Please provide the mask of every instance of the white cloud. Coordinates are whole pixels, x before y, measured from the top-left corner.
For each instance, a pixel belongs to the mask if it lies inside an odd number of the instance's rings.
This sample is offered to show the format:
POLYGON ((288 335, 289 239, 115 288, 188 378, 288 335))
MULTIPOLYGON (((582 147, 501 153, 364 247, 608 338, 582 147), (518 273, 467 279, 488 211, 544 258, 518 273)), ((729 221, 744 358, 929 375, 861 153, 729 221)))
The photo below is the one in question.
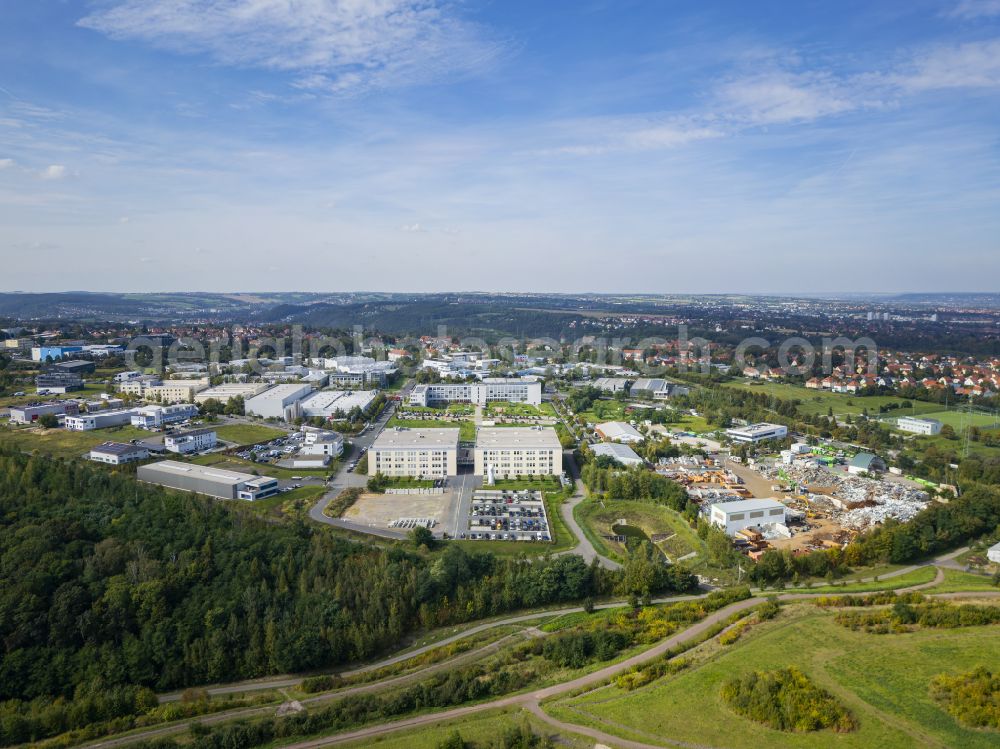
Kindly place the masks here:
POLYGON ((1000 15, 1000 0, 961 0, 956 5, 947 15, 965 20, 967 20, 1000 15))
POLYGON ((135 39, 184 54, 207 54, 224 64, 297 73, 296 87, 338 93, 415 84, 482 69, 495 62, 505 45, 488 39, 480 27, 458 17, 449 6, 437 0, 119 0, 82 18, 78 24, 117 39, 135 39))
POLYGON ((776 71, 727 81, 717 91, 720 116, 725 119, 761 125, 811 121, 824 117, 849 112, 863 104, 848 85, 831 75, 816 73, 796 73, 776 71))
POLYGON ((642 152, 669 149, 708 139, 718 138, 725 135, 724 131, 685 118, 649 115, 645 117, 613 118, 595 118, 559 123, 556 127, 556 139, 567 144, 538 150, 541 155, 558 155, 597 156, 612 153, 642 152))
POLYGON ((0 171, 13 167, 15 164, 14 160, 10 158, 2 158, 0 161, 0 171))
POLYGON ((409 233, 423 233, 427 231, 420 223, 415 223, 411 224, 405 224, 400 227, 401 231, 409 233))
POLYGON ((990 88, 1000 86, 1000 38, 982 41, 970 42, 950 47, 937 47, 916 57, 907 68, 890 77, 891 82, 909 91, 924 91, 954 88, 990 88))
POLYGON ((67 174, 67 168, 63 165, 50 165, 40 172, 39 177, 44 180, 62 180, 67 174))

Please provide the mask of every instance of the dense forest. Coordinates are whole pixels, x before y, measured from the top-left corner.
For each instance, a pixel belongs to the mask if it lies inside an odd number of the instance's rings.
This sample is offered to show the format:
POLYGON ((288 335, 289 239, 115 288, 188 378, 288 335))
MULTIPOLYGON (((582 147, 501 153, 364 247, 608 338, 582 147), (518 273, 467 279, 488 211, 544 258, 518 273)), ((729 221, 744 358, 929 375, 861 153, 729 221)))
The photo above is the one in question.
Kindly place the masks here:
MULTIPOLYGON (((411 630, 490 616, 508 610, 611 593, 623 576, 588 566, 576 555, 545 560, 504 559, 451 546, 433 554, 342 540, 327 529, 298 524, 272 524, 217 502, 137 484, 130 478, 83 464, 0 452, 0 636, 3 648, 0 666, 0 699, 50 698, 127 684, 162 689, 321 668, 370 657, 399 643, 411 630)), ((665 584, 690 585, 689 577, 662 578, 665 584)))

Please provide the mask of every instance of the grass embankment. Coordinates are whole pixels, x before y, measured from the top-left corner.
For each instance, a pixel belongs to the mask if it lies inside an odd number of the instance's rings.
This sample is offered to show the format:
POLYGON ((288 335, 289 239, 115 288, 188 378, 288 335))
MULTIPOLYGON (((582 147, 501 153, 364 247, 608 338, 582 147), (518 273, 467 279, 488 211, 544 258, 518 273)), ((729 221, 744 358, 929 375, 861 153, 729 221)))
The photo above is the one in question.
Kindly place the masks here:
POLYGON ((707 550, 704 543, 683 517, 669 508, 649 502, 618 500, 606 500, 603 505, 596 501, 586 501, 576 507, 574 515, 595 548, 604 555, 622 561, 628 556, 624 543, 603 538, 604 535, 619 535, 622 529, 620 521, 624 520, 626 526, 639 529, 646 537, 667 536, 654 544, 673 562, 692 553, 697 556, 684 562, 692 567, 707 557, 707 550))
POLYGON ((980 665, 995 670, 1000 667, 1000 649, 995 648, 996 627, 972 627, 955 630, 928 630, 898 635, 876 635, 851 631, 835 623, 831 612, 818 611, 808 603, 785 608, 775 621, 752 625, 733 646, 721 646, 716 639, 687 653, 693 665, 630 692, 612 685, 546 705, 547 711, 559 718, 646 743, 686 742, 702 746, 867 747, 959 746, 974 749, 996 746, 997 734, 963 728, 929 695, 928 685, 936 674, 967 671, 980 665), (771 729, 737 715, 721 700, 720 685, 729 679, 762 667, 773 668, 796 667, 845 705, 858 720, 858 730, 845 734, 821 731, 804 734, 791 734, 771 729))
POLYGON ((937 573, 936 568, 932 566, 925 566, 904 574, 888 578, 877 580, 872 579, 867 582, 857 582, 858 577, 864 580, 873 577, 862 570, 854 572, 851 579, 845 579, 839 584, 828 584, 824 582, 813 587, 789 587, 786 592, 831 593, 873 592, 887 590, 895 590, 901 588, 928 583, 934 580, 937 573))

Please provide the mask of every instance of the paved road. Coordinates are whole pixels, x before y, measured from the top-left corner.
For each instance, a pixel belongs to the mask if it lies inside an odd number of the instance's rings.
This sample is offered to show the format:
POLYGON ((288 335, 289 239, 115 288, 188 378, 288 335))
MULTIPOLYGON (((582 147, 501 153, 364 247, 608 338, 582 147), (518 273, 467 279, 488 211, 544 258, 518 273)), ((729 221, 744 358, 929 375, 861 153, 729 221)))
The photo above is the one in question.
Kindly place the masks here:
MULTIPOLYGON (((323 512, 330 502, 334 499, 345 489, 351 487, 364 487, 367 482, 367 476, 347 471, 345 465, 341 465, 340 469, 329 483, 330 489, 309 511, 310 518, 317 522, 395 539, 405 538, 405 534, 372 528, 329 517, 323 512)), ((356 455, 363 449, 368 449, 383 429, 395 410, 395 402, 390 402, 381 415, 367 429, 364 434, 354 437, 352 441, 356 455)))
MULTIPOLYGON (((605 682, 631 668, 663 655, 667 651, 698 637, 711 627, 735 613, 759 604, 761 600, 753 598, 737 602, 715 612, 691 627, 632 657, 569 681, 525 694, 515 695, 486 703, 461 707, 393 722, 375 725, 340 734, 287 745, 284 749, 317 749, 353 741, 368 740, 390 733, 459 718, 493 709, 518 706, 528 710, 546 722, 564 731, 588 736, 609 745, 637 749, 658 749, 663 746, 631 741, 598 730, 561 722, 547 715, 541 708, 541 701, 605 682)), ((820 594, 786 594, 778 597, 785 602, 807 600, 820 594)), ((1000 592, 971 594, 977 597, 999 597, 1000 592)), ((923 585, 900 589, 899 593, 927 586, 923 585)), ((953 594, 941 594, 939 598, 959 598, 953 594)))
POLYGON ((621 569, 621 564, 599 554, 585 534, 573 515, 573 509, 585 499, 585 488, 579 477, 577 467, 571 451, 564 451, 563 465, 574 480, 574 495, 560 506, 561 515, 571 533, 575 536, 577 543, 573 548, 559 553, 580 555, 589 564, 594 558, 598 559, 601 566, 613 570, 621 569))

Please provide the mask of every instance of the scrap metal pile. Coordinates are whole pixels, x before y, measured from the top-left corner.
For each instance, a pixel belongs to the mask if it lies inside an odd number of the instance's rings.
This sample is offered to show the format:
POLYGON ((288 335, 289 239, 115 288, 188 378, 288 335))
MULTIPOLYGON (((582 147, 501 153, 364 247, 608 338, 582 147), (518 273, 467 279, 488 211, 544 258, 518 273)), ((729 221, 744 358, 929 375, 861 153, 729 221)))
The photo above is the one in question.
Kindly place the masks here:
POLYGON ((761 467, 760 472, 765 478, 780 480, 779 470, 791 481, 798 486, 809 502, 829 510, 830 517, 846 529, 859 530, 881 523, 890 518, 905 521, 910 520, 927 505, 930 496, 924 491, 896 482, 847 474, 835 473, 824 468, 799 464, 761 467))

